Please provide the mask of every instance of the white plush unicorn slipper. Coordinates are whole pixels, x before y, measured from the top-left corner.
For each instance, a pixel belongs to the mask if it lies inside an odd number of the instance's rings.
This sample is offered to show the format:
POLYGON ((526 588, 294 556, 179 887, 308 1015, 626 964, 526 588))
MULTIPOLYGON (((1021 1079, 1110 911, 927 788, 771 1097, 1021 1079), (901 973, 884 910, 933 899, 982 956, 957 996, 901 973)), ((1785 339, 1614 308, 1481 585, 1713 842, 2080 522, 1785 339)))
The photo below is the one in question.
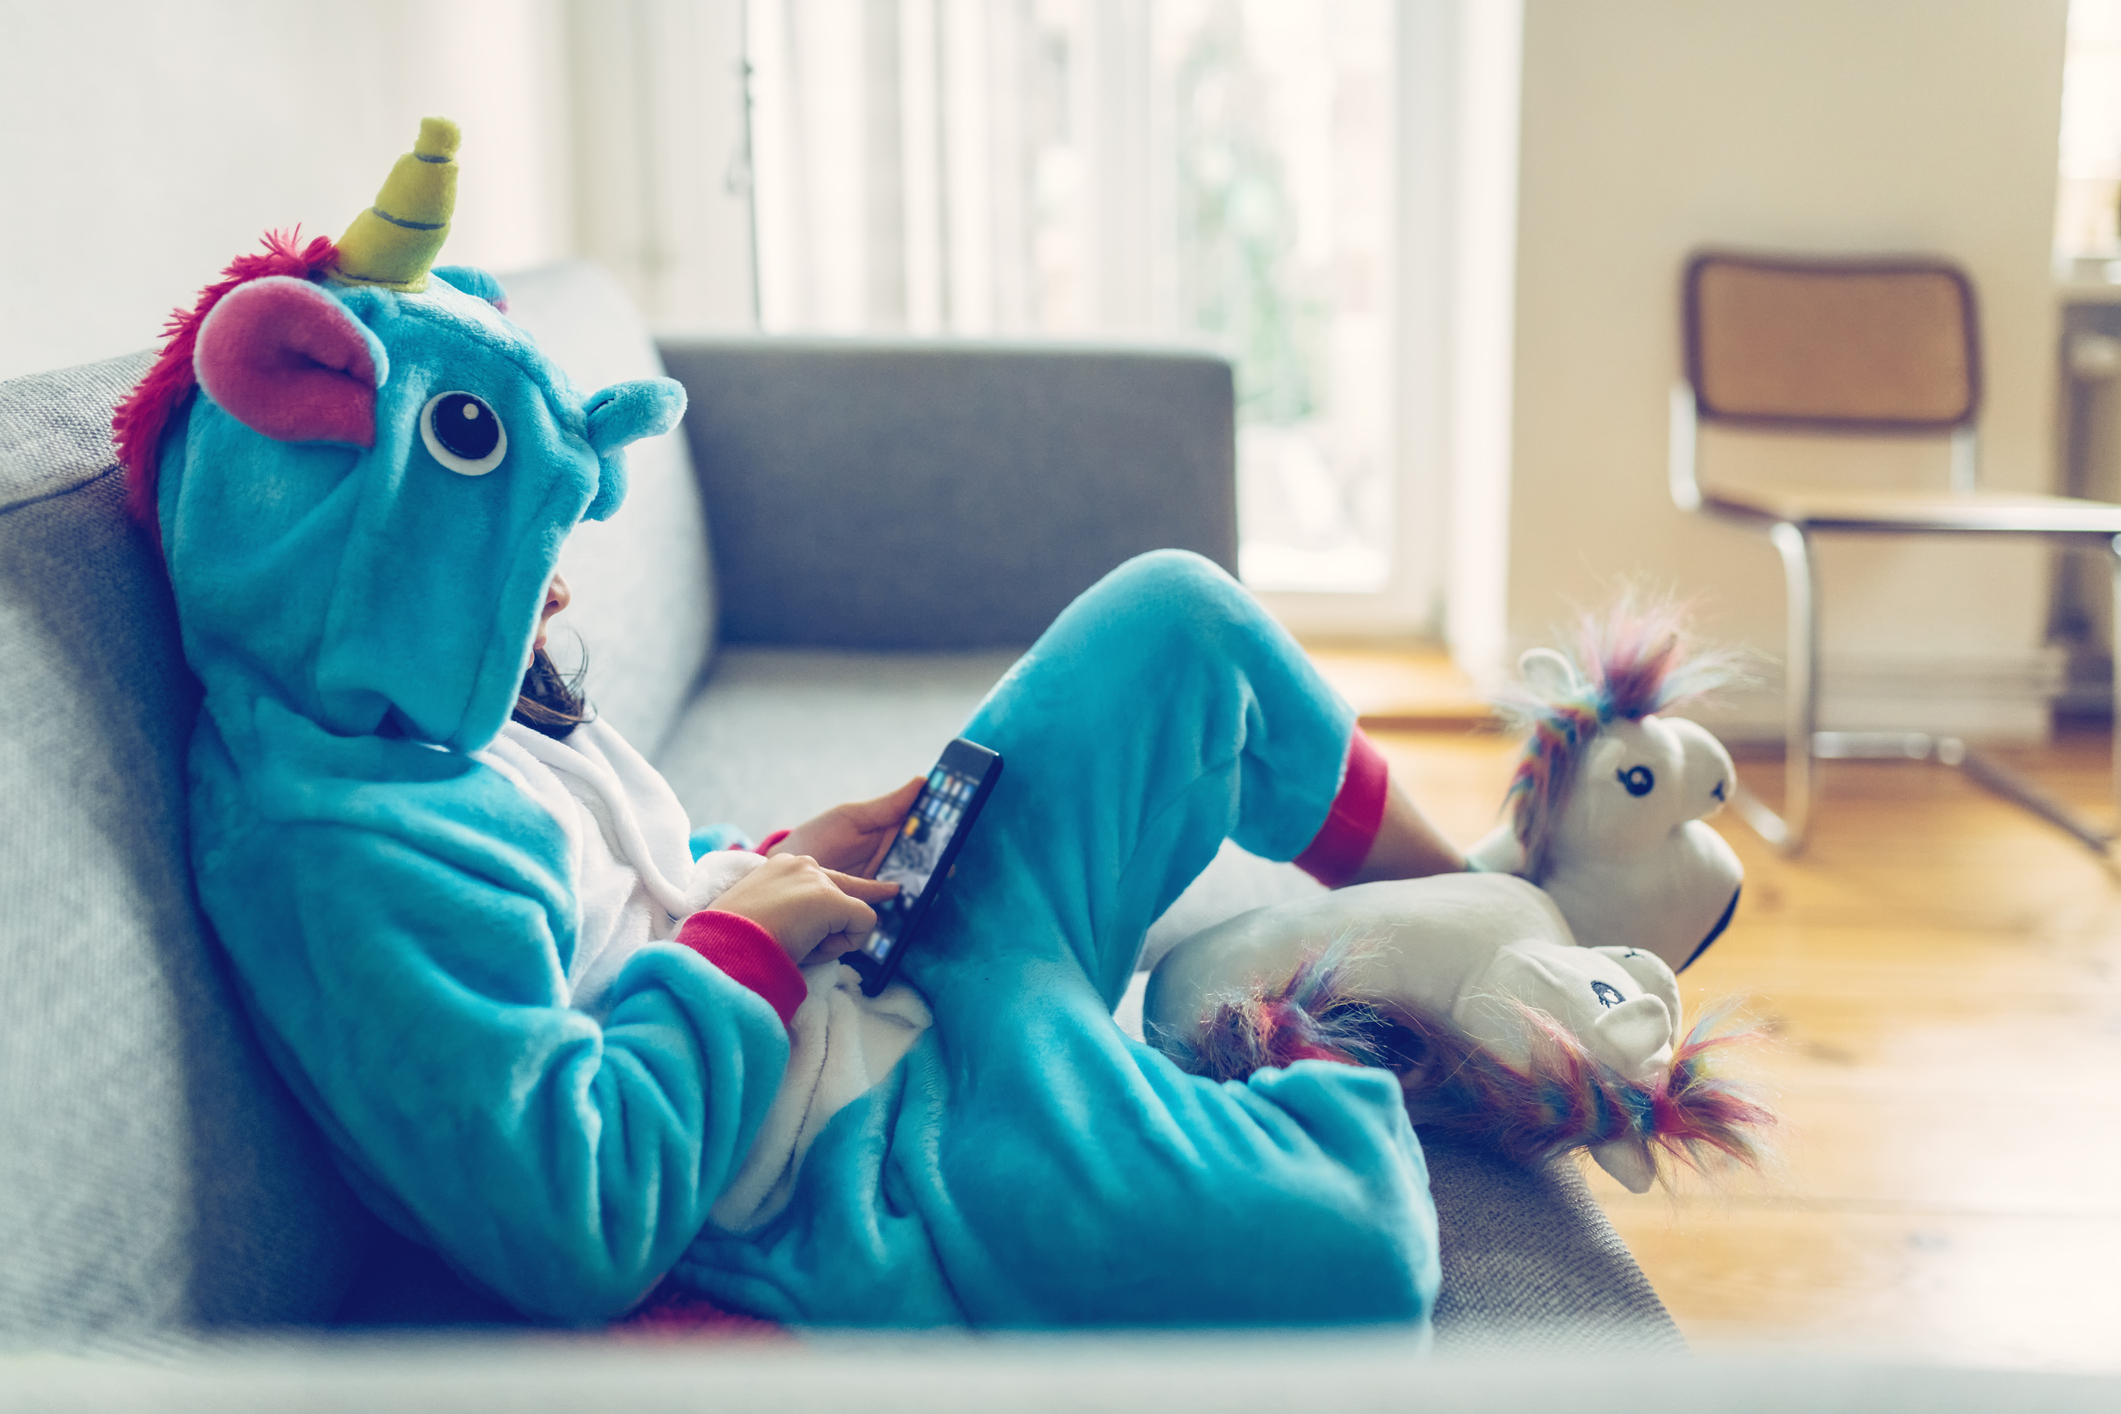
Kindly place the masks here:
POLYGON ((1641 949, 1578 947, 1560 913, 1539 889, 1507 875, 1459 874, 1367 884, 1244 914, 1186 939, 1164 957, 1149 980, 1144 1011, 1147 1035, 1189 1070, 1223 1080, 1306 1059, 1387 1065, 1400 1073, 1412 1119, 1471 1134, 1533 1164, 1580 1146, 1631 1191, 1646 1191, 1657 1175, 1659 1150, 1689 1159, 1703 1146, 1746 1158, 1752 1151, 1745 1132, 1767 1114, 1708 1075, 1703 1059, 1723 1042, 1702 1028, 1685 1035, 1676 980, 1661 959, 1641 949))
POLYGON ((1656 714, 1705 693, 1729 676, 1722 659, 1687 659, 1675 617, 1671 612, 1621 615, 1585 633, 1586 674, 1553 649, 1533 649, 1519 660, 1525 688, 1498 704, 1531 733, 1510 791, 1508 821, 1468 852, 1476 869, 1520 875, 1552 896, 1580 944, 1591 947, 1630 946, 1654 951, 1675 971, 1683 970, 1724 932, 1737 906, 1744 870, 1734 851, 1705 821, 1722 809, 1736 781, 1733 763, 1721 743, 1696 723, 1656 714))

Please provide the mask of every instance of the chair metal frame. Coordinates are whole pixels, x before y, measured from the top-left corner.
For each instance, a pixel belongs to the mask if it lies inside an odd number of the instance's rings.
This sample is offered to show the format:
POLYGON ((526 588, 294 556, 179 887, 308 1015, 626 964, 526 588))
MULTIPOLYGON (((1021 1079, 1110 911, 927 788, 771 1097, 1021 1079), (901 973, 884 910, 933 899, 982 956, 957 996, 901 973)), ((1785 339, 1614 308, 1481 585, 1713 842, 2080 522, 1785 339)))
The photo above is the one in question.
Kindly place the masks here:
MULTIPOLYGON (((1843 496, 1795 492, 1787 496, 1721 491, 1700 482, 1699 430, 1703 421, 1746 427, 1750 419, 1705 414, 1697 389, 1695 278, 1703 264, 1723 258, 1819 269, 1886 268, 1883 263, 1734 256, 1709 253, 1695 256, 1687 273, 1688 373, 1671 391, 1668 471, 1671 496, 1680 509, 1765 534, 1783 566, 1787 599, 1784 802, 1779 814, 1739 783, 1732 802, 1736 811, 1768 843, 1791 857, 1805 849, 1818 804, 1816 762, 1821 759, 1933 760, 1960 768, 1976 782, 2043 818, 2103 857, 2121 837, 2121 505, 2052 496, 1982 494, 1979 485, 1978 391, 1957 426, 1951 427, 1949 496, 1914 493, 1843 496), (2062 542, 2096 540, 2108 547, 2114 598, 2114 825, 2090 821, 2012 770, 1955 737, 1919 732, 1826 732, 1818 726, 1821 677, 1819 655, 1820 583, 1814 542, 1821 534, 1838 533, 2033 537, 2062 542)), ((1939 430, 1813 423, 1809 430, 1913 437, 1938 437, 1939 430)), ((1965 276, 1943 262, 1917 261, 1915 267, 1949 272, 1964 285, 1965 276)), ((1972 356, 1979 356, 1969 285, 1967 319, 1972 356)))

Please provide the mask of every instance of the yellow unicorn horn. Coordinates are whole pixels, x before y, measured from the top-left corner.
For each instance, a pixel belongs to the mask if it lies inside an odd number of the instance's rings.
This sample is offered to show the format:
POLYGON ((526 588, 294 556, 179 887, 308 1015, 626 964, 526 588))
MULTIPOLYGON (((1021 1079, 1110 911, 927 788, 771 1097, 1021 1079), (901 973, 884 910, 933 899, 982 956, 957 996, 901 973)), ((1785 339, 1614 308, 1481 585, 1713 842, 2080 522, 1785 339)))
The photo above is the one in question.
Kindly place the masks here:
POLYGON ((460 140, 458 125, 444 118, 423 118, 413 151, 398 160, 372 206, 358 215, 338 242, 337 264, 329 277, 338 284, 376 286, 410 294, 426 289, 429 270, 446 239, 454 206, 458 169, 454 159, 460 140))

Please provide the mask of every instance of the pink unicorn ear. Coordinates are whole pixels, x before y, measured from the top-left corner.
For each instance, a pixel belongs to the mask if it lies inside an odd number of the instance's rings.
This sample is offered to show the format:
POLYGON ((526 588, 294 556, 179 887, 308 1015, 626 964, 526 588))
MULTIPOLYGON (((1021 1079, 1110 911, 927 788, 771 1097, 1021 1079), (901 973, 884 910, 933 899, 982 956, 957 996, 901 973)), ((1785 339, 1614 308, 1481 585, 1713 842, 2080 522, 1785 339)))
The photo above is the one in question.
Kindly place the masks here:
POLYGON ((375 443, 375 390, 388 370, 380 346, 341 303, 308 281, 278 275, 238 285, 216 303, 200 326, 193 363, 196 378, 213 401, 251 429, 277 440, 338 442, 369 449, 375 443))

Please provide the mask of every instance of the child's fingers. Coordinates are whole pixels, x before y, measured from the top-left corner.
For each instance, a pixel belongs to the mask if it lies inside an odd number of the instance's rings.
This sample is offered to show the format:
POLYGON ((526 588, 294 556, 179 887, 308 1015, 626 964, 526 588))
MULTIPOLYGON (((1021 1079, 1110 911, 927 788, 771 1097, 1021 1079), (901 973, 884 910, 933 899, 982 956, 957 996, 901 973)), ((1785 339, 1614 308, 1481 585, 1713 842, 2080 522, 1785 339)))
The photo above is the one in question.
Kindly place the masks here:
POLYGON ((880 901, 895 896, 899 891, 899 884, 869 879, 825 868, 824 873, 840 890, 854 900, 869 901, 880 901))
POLYGON ((828 936, 843 936, 858 944, 866 940, 874 930, 877 921, 874 911, 865 903, 858 899, 842 896, 839 900, 828 936))
POLYGON ((859 863, 849 863, 848 872, 872 878, 897 834, 897 828, 910 812, 925 778, 915 777, 888 795, 867 801, 837 806, 834 812, 860 839, 872 837, 868 856, 859 863))
POLYGON ((857 871, 863 878, 873 878, 899 834, 897 827, 900 816, 872 827, 876 837, 869 857, 862 868, 857 871))
POLYGON ((827 935, 804 961, 806 965, 814 962, 835 960, 848 953, 857 950, 862 944, 863 936, 854 936, 844 933, 833 933, 827 935))
POLYGON ((873 828, 895 827, 910 811, 925 781, 925 777, 914 777, 887 795, 849 807, 862 817, 864 823, 873 828))

